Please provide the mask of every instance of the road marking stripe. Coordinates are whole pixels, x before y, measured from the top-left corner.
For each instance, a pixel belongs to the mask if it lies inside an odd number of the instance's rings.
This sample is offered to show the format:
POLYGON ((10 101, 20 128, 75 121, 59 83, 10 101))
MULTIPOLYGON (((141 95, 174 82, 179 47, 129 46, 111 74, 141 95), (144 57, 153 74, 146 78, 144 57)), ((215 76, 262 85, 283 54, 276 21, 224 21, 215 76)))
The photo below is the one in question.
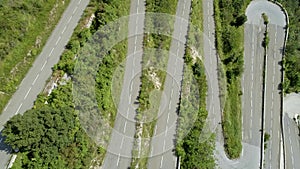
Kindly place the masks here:
POLYGON ((129 112, 129 108, 128 106, 127 111, 126 118, 128 119, 129 112))
POLYGON ((50 51, 49 56, 51 56, 54 50, 54 48, 52 48, 51 53, 50 51))
POLYGON ((154 156, 153 155, 153 148, 155 147, 151 146, 151 151, 150 155, 151 153, 150 157, 154 156))
POLYGON ((39 76, 39 75, 38 73, 32 84, 33 85, 34 85, 39 76))
POLYGON ((162 168, 163 159, 163 155, 161 158, 160 164, 160 168, 162 168))
POLYGON ((56 45, 57 45, 61 38, 61 37, 60 35, 58 39, 55 44, 56 45))
POLYGON ((67 23, 69 23, 71 20, 73 16, 71 15, 67 23))
POLYGON ((65 32, 66 28, 66 26, 65 26, 62 32, 62 34, 65 32))
POLYGON ((168 126, 166 126, 165 134, 165 138, 167 136, 168 128, 168 126))
POLYGON ((10 100, 4 110, 5 111, 6 111, 11 102, 11 100, 10 100))
POLYGON ((28 95, 32 88, 30 87, 25 96, 24 95, 24 99, 26 99, 28 95))
POLYGON ((80 4, 81 0, 79 0, 78 4, 80 4))
POLYGON ((123 145, 124 140, 124 136, 123 136, 121 141, 120 148, 121 149, 123 145))
POLYGON ((73 11, 73 15, 75 13, 78 7, 76 6, 74 10, 73 11))
POLYGON ((156 135, 157 127, 157 125, 155 125, 154 136, 156 135))
POLYGON ((18 114, 18 113, 20 109, 23 104, 24 103, 21 103, 16 112, 15 115, 18 114))
POLYGON ((46 59, 41 69, 41 72, 43 70, 47 62, 47 61, 46 59))
POLYGON ((125 121, 123 132, 124 133, 125 133, 127 124, 127 121, 125 121))
POLYGON ((117 167, 119 164, 120 158, 120 154, 119 152, 117 162, 117 167))

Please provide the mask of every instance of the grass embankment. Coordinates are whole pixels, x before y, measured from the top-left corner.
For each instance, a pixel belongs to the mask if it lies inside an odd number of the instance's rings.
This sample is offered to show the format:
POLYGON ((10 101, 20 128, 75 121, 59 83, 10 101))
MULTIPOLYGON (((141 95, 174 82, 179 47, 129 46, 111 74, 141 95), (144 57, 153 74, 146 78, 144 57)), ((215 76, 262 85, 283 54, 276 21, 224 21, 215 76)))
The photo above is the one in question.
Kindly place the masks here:
POLYGON ((299 21, 300 17, 299 12, 300 14, 300 9, 299 7, 300 3, 299 1, 289 0, 277 0, 277 2, 280 2, 287 11, 287 12, 289 16, 289 31, 288 38, 286 43, 284 62, 284 68, 285 74, 283 86, 283 89, 285 93, 300 92, 300 40, 299 42, 300 36, 300 26, 299 21))
MULTIPOLYGON (((136 140, 134 144, 134 148, 132 152, 133 156, 131 164, 131 168, 147 168, 147 163, 150 152, 150 142, 154 132, 154 128, 156 123, 156 118, 158 111, 161 96, 163 89, 164 83, 166 76, 166 72, 168 56, 169 55, 168 50, 169 50, 172 38, 164 35, 153 34, 149 34, 145 33, 143 45, 144 51, 142 62, 142 68, 141 83, 142 83, 139 95, 139 104, 138 113, 136 116, 136 131, 135 136, 136 140), (140 143, 137 142, 140 140, 140 143)), ((146 0, 146 12, 161 13, 165 13, 173 15, 176 13, 177 1, 173 0, 159 1, 161 0, 146 0)), ((151 27, 157 24, 161 18, 155 17, 155 21, 152 22, 151 17, 146 17, 145 24, 151 27)), ((165 23, 159 26, 166 25, 173 33, 173 26, 174 22, 170 20, 169 25, 165 23)), ((167 19, 169 18, 161 17, 167 19)))
POLYGON ((190 16, 190 22, 189 33, 186 52, 184 57, 185 63, 184 73, 180 105, 180 110, 177 131, 177 135, 176 154, 180 157, 181 163, 181 168, 215 168, 216 165, 213 152, 215 148, 215 139, 213 133, 205 133, 206 137, 203 137, 204 133, 205 124, 208 114, 206 108, 207 86, 207 82, 204 65, 197 55, 203 55, 202 35, 203 25, 203 15, 202 0, 194 0, 192 3, 192 10, 190 16))
MULTIPOLYGON (((16 117, 11 121, 17 121, 22 118, 24 126, 31 126, 32 131, 38 130, 46 126, 49 130, 47 135, 43 135, 44 132, 39 132, 31 136, 37 136, 36 140, 25 135, 23 139, 23 143, 29 142, 33 145, 42 145, 35 148, 25 148, 31 144, 25 145, 16 145, 16 142, 11 139, 10 143, 13 147, 20 146, 17 159, 15 160, 14 168, 89 168, 92 166, 100 166, 103 161, 105 155, 105 151, 101 146, 97 146, 94 141, 83 130, 79 121, 78 113, 74 107, 72 89, 72 84, 68 81, 66 85, 60 85, 57 89, 56 87, 48 97, 45 93, 41 93, 36 101, 33 109, 23 115, 25 117, 16 117), (64 131, 68 133, 60 137, 52 144, 45 142, 49 139, 57 138, 57 133, 64 131), (37 120, 44 119, 45 122, 33 126, 32 121, 37 120), (43 150, 44 144, 48 148, 43 150), (43 117, 45 113, 46 111, 47 117, 43 117), (42 136, 43 141, 39 141, 42 136), (47 101, 48 104, 43 104, 47 101)), ((74 67, 76 60, 73 59, 82 49, 92 34, 107 23, 116 19, 129 13, 129 0, 120 2, 116 0, 105 3, 91 0, 82 18, 58 63, 54 68, 53 76, 61 76, 65 73, 72 76, 74 73, 74 67), (88 19, 93 13, 97 16, 90 28, 85 28, 88 19)), ((122 41, 114 47, 104 59, 102 63, 99 67, 99 72, 97 82, 97 98, 100 109, 105 109, 104 113, 108 114, 112 112, 106 109, 113 105, 113 101, 106 99, 111 98, 110 87, 104 86, 111 84, 112 77, 112 73, 118 65, 126 55, 127 45, 126 41, 122 41)), ((28 127, 23 127, 13 122, 12 124, 18 125, 18 130, 22 131, 26 131, 28 127)), ((9 131, 6 133, 17 134, 15 130, 9 131)), ((10 138, 15 138, 12 134, 10 138)))
POLYGON ((227 81, 227 89, 223 115, 222 119, 222 123, 225 145, 225 150, 229 158, 234 159, 239 157, 242 149, 242 145, 241 143, 242 139, 241 102, 241 75, 243 71, 243 67, 244 35, 244 30, 243 23, 246 21, 245 10, 247 6, 250 1, 246 0, 247 1, 241 0, 226 1, 214 0, 214 6, 216 30, 216 44, 217 50, 224 67, 227 81))
POLYGON ((1 25, 0 34, 0 113, 2 111, 28 71, 36 57, 41 51, 51 33, 54 29, 64 11, 71 0, 59 1, 56 0, 42 1, 27 0, 23 1, 12 0, 14 1, 0 1, 0 21, 1 25))

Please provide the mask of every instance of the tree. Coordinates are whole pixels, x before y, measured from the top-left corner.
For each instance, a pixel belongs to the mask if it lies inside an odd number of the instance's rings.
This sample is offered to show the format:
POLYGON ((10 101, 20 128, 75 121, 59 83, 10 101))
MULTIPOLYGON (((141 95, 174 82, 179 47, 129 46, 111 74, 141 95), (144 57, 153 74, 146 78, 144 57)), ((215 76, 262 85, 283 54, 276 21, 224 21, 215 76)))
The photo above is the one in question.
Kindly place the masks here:
POLYGON ((236 17, 235 21, 231 22, 231 25, 237 27, 242 26, 247 20, 247 16, 244 14, 239 15, 238 17, 236 17))

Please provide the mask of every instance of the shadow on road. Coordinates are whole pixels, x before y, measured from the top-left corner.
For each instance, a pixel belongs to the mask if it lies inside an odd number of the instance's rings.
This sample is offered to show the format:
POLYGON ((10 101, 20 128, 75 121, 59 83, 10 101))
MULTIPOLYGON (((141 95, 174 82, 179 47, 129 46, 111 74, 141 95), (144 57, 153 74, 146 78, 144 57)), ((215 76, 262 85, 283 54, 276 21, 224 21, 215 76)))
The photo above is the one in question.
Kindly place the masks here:
POLYGON ((11 148, 11 147, 4 143, 5 138, 4 137, 3 135, 2 137, 2 132, 0 132, 0 152, 4 152, 8 154, 10 154, 12 149, 11 148))

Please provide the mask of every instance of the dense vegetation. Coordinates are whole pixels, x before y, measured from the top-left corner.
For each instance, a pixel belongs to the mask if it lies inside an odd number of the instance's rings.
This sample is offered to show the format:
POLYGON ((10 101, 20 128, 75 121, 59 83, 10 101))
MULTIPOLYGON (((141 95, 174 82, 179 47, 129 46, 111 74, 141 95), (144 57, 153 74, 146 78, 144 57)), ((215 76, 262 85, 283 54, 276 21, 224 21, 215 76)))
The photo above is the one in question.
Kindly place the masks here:
POLYGON ((288 24, 289 30, 288 39, 286 44, 284 61, 284 65, 285 75, 284 80, 283 89, 285 93, 298 92, 296 93, 300 92, 300 56, 300 43, 299 38, 300 40, 300 33, 299 35, 300 29, 299 23, 300 15, 300 3, 299 1, 291 0, 276 0, 281 3, 287 11, 289 16, 289 26, 288 24))
MULTIPOLYGON (((74 107, 72 91, 72 84, 67 81, 65 85, 61 85, 57 88, 48 96, 41 94, 36 101, 33 109, 28 111, 23 115, 18 115, 12 118, 6 125, 2 133, 7 137, 6 142, 14 148, 19 150, 17 159, 14 164, 13 168, 63 168, 89 168, 90 166, 101 165, 106 151, 102 148, 97 146, 87 135, 83 130, 79 122, 78 113, 74 107)), ((123 15, 129 14, 129 1, 113 1, 105 2, 96 0, 92 0, 85 11, 84 16, 79 23, 59 62, 54 68, 53 76, 60 77, 65 73, 73 77, 75 61, 74 59, 77 54, 85 44, 92 34, 105 24, 114 20, 123 15), (86 20, 94 13, 96 16, 91 28, 85 28, 86 20)), ((115 59, 120 56, 124 57, 125 53, 116 54, 120 51, 115 50, 115 52, 110 52, 104 60, 107 65, 103 64, 99 66, 98 82, 98 98, 99 106, 105 107, 113 104, 108 102, 101 96, 110 97, 105 95, 110 88, 105 88, 100 84, 109 83, 112 78, 102 78, 102 76, 111 74, 112 68, 116 63, 115 59)), ((126 49, 126 43, 120 43, 114 49, 119 48, 123 53, 126 49)))
MULTIPOLYGON (((181 168, 211 169, 216 167, 214 156, 215 142, 214 134, 209 132, 207 133, 203 132, 205 127, 208 114, 206 109, 207 83, 204 66, 199 58, 195 54, 192 49, 188 47, 184 56, 185 64, 183 80, 178 123, 177 132, 176 154, 180 157, 181 163, 181 168)), ((202 32, 203 23, 202 18, 202 0, 194 0, 192 3, 192 10, 190 16, 190 23, 193 25, 189 27, 188 46, 191 46, 197 50, 201 55, 203 50, 201 45, 202 41, 196 40, 198 34, 202 32)))
POLYGON ((17 159, 14 164, 13 168, 17 169, 22 168, 59 168, 63 169, 68 168, 87 168, 91 165, 92 159, 96 157, 97 151, 97 147, 90 139, 81 128, 80 123, 72 102, 71 83, 69 82, 64 86, 60 86, 52 92, 50 96, 41 95, 38 100, 34 109, 29 110, 22 115, 19 114, 10 119, 5 125, 2 134, 6 137, 5 142, 15 150, 19 150, 17 159), (48 102, 48 104, 44 104, 44 100, 48 102))
POLYGON ((225 149, 229 158, 239 158, 242 149, 242 145, 241 143, 242 139, 241 110, 241 82, 240 78, 243 71, 243 46, 244 48, 243 39, 244 29, 242 25, 247 20, 245 14, 245 10, 250 0, 235 0, 227 1, 215 0, 214 3, 214 7, 216 27, 216 46, 221 60, 225 68, 225 72, 227 81, 227 91, 222 120, 222 124, 225 142, 225 149))
POLYGON ((13 0, 2 0, 0 3, 0 22, 1 26, 0 33, 0 111, 1 113, 8 101, 16 90, 21 81, 31 66, 34 60, 41 50, 55 26, 58 22, 60 17, 67 6, 70 0, 61 1, 53 0, 44 1, 42 0, 27 0, 23 1, 13 0))
MULTIPOLYGON (((136 117, 136 129, 135 138, 143 138, 139 146, 136 139, 132 153, 134 158, 132 159, 131 166, 133 169, 137 166, 140 168, 147 168, 147 164, 148 158, 147 158, 150 152, 150 146, 149 146, 151 139, 150 139, 153 135, 154 129, 156 122, 156 118, 160 102, 161 94, 166 76, 166 65, 168 58, 168 53, 162 51, 168 51, 171 43, 172 38, 168 36, 156 34, 149 34, 145 33, 143 42, 144 50, 142 64, 141 86, 139 96, 139 104, 138 113, 136 117), (158 80, 157 82, 161 84, 161 87, 157 88, 155 83, 149 74, 155 75, 158 80)), ((163 1, 157 0, 146 0, 146 12, 161 13, 165 13, 175 15, 176 12, 177 2, 176 0, 167 0, 163 1)), ((172 33, 174 21, 173 20, 168 23, 165 19, 171 19, 160 14, 156 15, 151 16, 151 15, 146 16, 145 23, 147 26, 145 30, 148 31, 153 25, 156 29, 161 28, 164 26, 172 33), (161 16, 160 18, 156 16, 161 16), (155 18, 154 20, 151 19, 155 18)))
POLYGON ((178 139, 176 147, 176 154, 180 157, 181 161, 181 168, 212 169, 216 167, 214 156, 215 143, 215 139, 214 134, 210 133, 204 133, 204 128, 206 124, 206 120, 208 115, 206 108, 206 97, 207 87, 206 78, 204 66, 198 57, 193 63, 190 49, 186 49, 185 60, 187 64, 185 68, 184 74, 183 87, 183 93, 181 99, 180 110, 177 133, 178 139), (192 76, 196 81, 196 83, 191 83, 191 79, 188 74, 192 74, 192 76), (197 97, 196 93, 199 93, 199 99, 192 99, 193 97, 197 97), (189 88, 189 92, 184 94, 186 87, 189 88), (196 103, 199 106, 195 106, 196 103), (187 86, 192 85, 189 87, 187 86))

